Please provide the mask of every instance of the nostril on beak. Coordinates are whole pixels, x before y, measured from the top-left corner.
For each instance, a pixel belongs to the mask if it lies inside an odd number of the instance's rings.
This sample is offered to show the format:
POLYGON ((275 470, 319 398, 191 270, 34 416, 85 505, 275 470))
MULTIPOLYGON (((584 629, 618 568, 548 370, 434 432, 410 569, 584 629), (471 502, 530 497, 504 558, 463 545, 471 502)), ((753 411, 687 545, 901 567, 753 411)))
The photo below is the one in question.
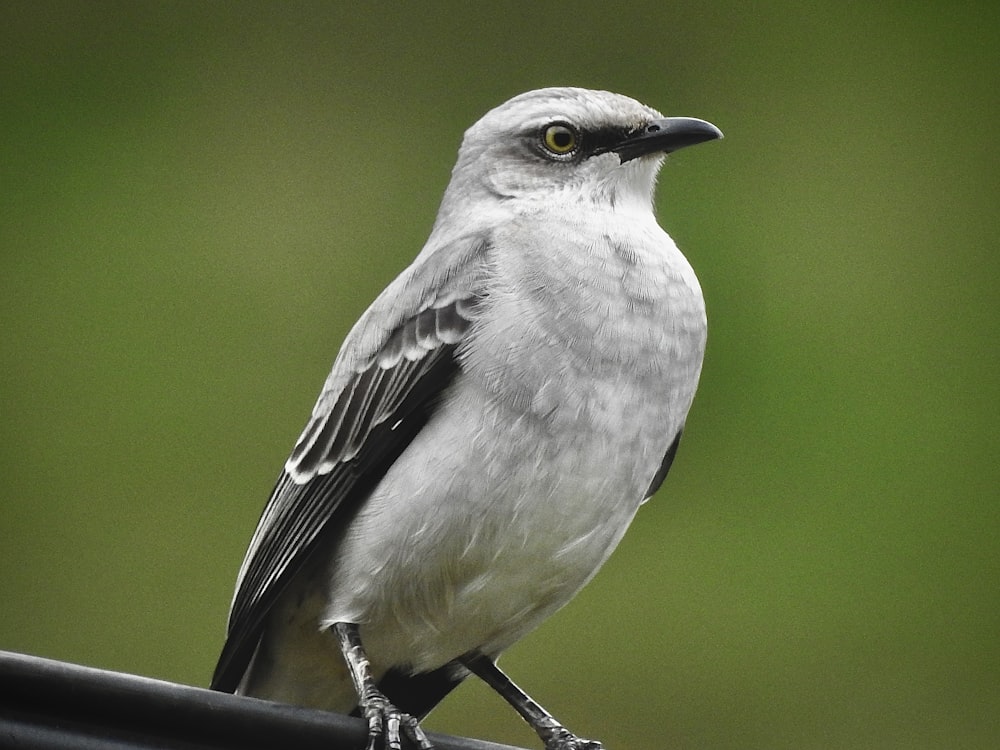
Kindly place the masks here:
POLYGON ((657 132, 661 129, 659 125, 655 124, 651 124, 647 127, 646 132, 650 133, 657 132))

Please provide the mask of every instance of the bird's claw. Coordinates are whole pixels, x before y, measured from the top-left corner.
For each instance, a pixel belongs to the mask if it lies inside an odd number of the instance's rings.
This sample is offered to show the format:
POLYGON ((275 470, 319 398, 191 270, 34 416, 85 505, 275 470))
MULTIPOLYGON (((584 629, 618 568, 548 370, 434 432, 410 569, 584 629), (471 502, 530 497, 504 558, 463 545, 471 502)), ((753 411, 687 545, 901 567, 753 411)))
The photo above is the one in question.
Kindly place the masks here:
POLYGON ((421 750, 433 750, 433 745, 428 739, 414 716, 401 711, 380 692, 372 691, 365 697, 363 714, 368 724, 368 741, 366 750, 402 750, 402 736, 406 737, 421 750))
POLYGON ((603 745, 597 741, 578 737, 559 725, 559 727, 553 729, 544 740, 546 750, 604 750, 603 745))

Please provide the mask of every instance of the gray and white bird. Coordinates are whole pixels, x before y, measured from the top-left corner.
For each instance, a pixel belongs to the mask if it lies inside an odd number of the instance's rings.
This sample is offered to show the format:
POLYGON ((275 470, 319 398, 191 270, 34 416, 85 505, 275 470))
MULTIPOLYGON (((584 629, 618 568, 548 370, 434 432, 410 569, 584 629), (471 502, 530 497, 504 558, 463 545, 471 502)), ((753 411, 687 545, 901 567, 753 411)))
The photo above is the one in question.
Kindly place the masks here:
POLYGON ((406 736, 423 749, 431 746, 417 722, 471 672, 493 687, 531 724, 549 750, 601 748, 570 733, 496 668, 497 656, 565 604, 593 577, 621 539, 639 506, 659 488, 674 457, 702 367, 707 325, 702 293, 691 266, 653 216, 653 186, 666 153, 723 136, 714 125, 694 118, 668 118, 629 97, 578 88, 549 88, 521 94, 486 114, 467 131, 429 239, 415 260, 380 294, 347 335, 310 418, 270 496, 239 572, 225 643, 212 682, 213 688, 309 707, 360 714, 368 720, 369 746, 397 749, 406 736))

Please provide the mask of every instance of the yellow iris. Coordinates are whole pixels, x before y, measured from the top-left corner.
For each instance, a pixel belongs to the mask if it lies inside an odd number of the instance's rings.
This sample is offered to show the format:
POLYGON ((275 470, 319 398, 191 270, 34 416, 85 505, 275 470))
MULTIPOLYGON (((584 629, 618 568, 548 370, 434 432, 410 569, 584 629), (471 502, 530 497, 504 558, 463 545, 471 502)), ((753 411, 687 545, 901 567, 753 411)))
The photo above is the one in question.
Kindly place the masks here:
POLYGON ((577 146, 577 135, 575 131, 566 125, 558 124, 548 126, 544 133, 543 140, 545 147, 554 154, 561 155, 566 155, 573 151, 577 146))

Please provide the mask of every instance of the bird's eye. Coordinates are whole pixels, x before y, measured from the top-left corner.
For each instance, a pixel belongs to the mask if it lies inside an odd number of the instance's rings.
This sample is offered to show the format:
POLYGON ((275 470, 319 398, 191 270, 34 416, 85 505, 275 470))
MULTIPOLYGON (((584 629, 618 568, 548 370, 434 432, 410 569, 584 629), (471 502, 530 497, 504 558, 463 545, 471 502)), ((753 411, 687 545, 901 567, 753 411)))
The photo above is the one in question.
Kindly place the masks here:
POLYGON ((545 148, 552 153, 556 155, 563 156, 568 155, 576 149, 578 145, 578 139, 577 132, 569 126, 564 124, 552 124, 545 129, 542 140, 545 148))

